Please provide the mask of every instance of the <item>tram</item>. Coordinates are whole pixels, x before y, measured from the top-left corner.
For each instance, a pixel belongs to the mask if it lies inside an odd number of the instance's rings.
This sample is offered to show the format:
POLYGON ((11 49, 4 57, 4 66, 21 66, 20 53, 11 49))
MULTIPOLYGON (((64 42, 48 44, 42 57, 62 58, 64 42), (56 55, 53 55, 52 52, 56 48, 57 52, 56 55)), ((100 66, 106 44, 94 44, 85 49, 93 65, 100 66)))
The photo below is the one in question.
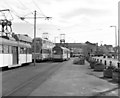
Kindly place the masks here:
POLYGON ((59 46, 55 46, 54 48, 53 46, 52 52, 53 50, 53 55, 52 59, 55 61, 61 60, 59 61, 69 60, 70 58, 70 50, 68 48, 59 46))
POLYGON ((52 58, 52 48, 56 45, 54 43, 47 39, 43 39, 43 38, 38 37, 34 39, 33 38, 32 45, 32 61, 34 61, 34 59, 37 61, 51 60, 52 58))
POLYGON ((5 67, 9 67, 7 68, 13 67, 20 66, 25 63, 29 63, 32 62, 31 46, 32 40, 30 37, 24 35, 18 34, 14 34, 11 36, 3 36, 5 35, 0 36, 0 57, 1 61, 0 64, 0 68, 5 67))

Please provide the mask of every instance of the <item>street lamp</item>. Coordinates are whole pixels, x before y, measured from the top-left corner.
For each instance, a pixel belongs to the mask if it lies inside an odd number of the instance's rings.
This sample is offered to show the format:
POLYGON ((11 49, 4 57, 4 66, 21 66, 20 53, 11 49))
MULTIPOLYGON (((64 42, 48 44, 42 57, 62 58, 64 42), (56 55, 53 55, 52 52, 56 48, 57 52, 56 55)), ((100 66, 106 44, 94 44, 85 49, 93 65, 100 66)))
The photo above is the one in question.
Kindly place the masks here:
POLYGON ((56 45, 56 39, 59 37, 55 36, 54 38, 54 42, 56 45))
POLYGON ((117 48, 118 52, 118 61, 120 61, 120 32, 118 28, 118 50, 117 48))
MULTIPOLYGON (((114 27, 115 29, 115 47, 117 47, 117 27, 115 26, 111 26, 109 27, 114 27)), ((115 57, 116 59, 116 54, 117 50, 115 48, 115 57)))
POLYGON ((116 33, 117 29, 116 31, 117 27, 115 26, 111 26, 109 27, 114 27, 115 29, 115 46, 117 46, 117 31, 116 33))

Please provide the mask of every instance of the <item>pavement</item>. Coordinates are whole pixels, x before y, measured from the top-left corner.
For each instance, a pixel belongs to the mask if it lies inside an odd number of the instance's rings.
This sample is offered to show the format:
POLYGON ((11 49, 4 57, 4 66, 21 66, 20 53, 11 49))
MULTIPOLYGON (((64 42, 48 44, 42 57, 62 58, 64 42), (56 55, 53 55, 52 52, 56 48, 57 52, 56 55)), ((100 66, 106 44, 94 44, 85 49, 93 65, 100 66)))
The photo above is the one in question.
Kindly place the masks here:
POLYGON ((102 72, 94 72, 91 68, 90 70, 89 63, 87 62, 85 62, 85 65, 77 65, 73 64, 73 60, 75 59, 72 59, 68 61, 64 61, 67 62, 57 71, 36 89, 28 96, 118 96, 118 87, 117 83, 114 83, 102 78, 103 74, 102 72))

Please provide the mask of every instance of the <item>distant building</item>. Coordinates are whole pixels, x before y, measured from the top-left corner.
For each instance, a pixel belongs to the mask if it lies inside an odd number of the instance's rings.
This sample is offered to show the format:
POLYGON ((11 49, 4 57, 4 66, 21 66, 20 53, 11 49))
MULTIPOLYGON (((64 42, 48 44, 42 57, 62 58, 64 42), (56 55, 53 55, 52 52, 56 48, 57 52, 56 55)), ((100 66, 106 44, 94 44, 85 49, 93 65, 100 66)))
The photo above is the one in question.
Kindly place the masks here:
POLYGON ((100 56, 104 55, 102 54, 107 55, 114 55, 115 52, 113 46, 111 45, 107 45, 106 44, 98 46, 97 50, 95 54, 95 55, 100 56))
POLYGON ((56 45, 58 45, 66 47, 70 49, 71 51, 71 55, 74 55, 72 56, 77 55, 75 56, 79 55, 83 55, 88 56, 89 55, 93 55, 97 49, 97 44, 95 43, 96 44, 88 42, 86 43, 63 43, 65 44, 60 43, 56 43, 56 45))
POLYGON ((86 44, 82 43, 66 43, 62 44, 60 43, 56 43, 56 45, 58 45, 66 47, 70 49, 72 57, 73 56, 77 56, 85 54, 84 53, 85 48, 86 44))
POLYGON ((88 41, 84 43, 86 44, 86 50, 85 51, 87 56, 95 55, 96 51, 98 51, 98 43, 92 43, 88 41))
POLYGON ((84 43, 56 43, 56 45, 58 45, 69 48, 71 50, 71 54, 74 55, 82 55, 82 54, 86 56, 93 56, 91 55, 102 56, 103 54, 110 55, 108 54, 114 55, 115 51, 114 53, 114 49, 112 45, 105 45, 107 44, 99 46, 98 47, 98 43, 92 43, 88 41, 84 43))
POLYGON ((105 45, 107 44, 103 45, 108 49, 109 52, 114 52, 113 46, 111 45, 105 45))

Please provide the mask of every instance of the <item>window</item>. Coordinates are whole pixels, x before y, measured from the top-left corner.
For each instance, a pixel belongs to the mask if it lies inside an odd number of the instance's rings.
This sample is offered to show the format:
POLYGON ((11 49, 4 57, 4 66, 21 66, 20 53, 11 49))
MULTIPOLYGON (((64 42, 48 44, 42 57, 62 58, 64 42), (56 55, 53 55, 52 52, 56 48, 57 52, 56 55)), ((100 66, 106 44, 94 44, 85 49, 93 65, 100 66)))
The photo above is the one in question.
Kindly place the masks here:
POLYGON ((26 54, 27 54, 27 48, 23 48, 23 53, 26 54))
POLYGON ((7 45, 3 45, 3 53, 7 54, 8 52, 9 54, 8 50, 8 46, 7 45))
POLYGON ((32 54, 32 50, 33 49, 29 48, 29 54, 32 54))
POLYGON ((47 41, 43 40, 43 44, 47 43, 45 42, 47 41))
POLYGON ((22 46, 20 49, 20 54, 24 54, 24 48, 22 46))
POLYGON ((0 45, 0 55, 2 52, 2 45, 0 45))
POLYGON ((31 48, 27 48, 27 54, 32 54, 32 49, 31 48))
POLYGON ((42 53, 50 53, 50 50, 48 49, 42 49, 42 53))
POLYGON ((53 53, 56 54, 57 53, 54 49, 53 53))
POLYGON ((13 46, 12 47, 12 53, 15 54, 17 53, 17 47, 13 46))
POLYGON ((58 55, 62 53, 63 52, 59 49, 53 49, 54 54, 58 54, 58 55))
POLYGON ((39 44, 37 45, 36 46, 36 51, 34 52, 39 53, 41 48, 39 44))
POLYGON ((8 53, 12 53, 12 46, 8 46, 8 53))
POLYGON ((33 43, 32 48, 32 52, 34 52, 34 48, 35 48, 35 53, 40 53, 40 51, 42 47, 41 43, 39 42, 41 41, 37 41, 35 45, 33 43), (34 47, 34 46, 35 46, 36 47, 34 47))

